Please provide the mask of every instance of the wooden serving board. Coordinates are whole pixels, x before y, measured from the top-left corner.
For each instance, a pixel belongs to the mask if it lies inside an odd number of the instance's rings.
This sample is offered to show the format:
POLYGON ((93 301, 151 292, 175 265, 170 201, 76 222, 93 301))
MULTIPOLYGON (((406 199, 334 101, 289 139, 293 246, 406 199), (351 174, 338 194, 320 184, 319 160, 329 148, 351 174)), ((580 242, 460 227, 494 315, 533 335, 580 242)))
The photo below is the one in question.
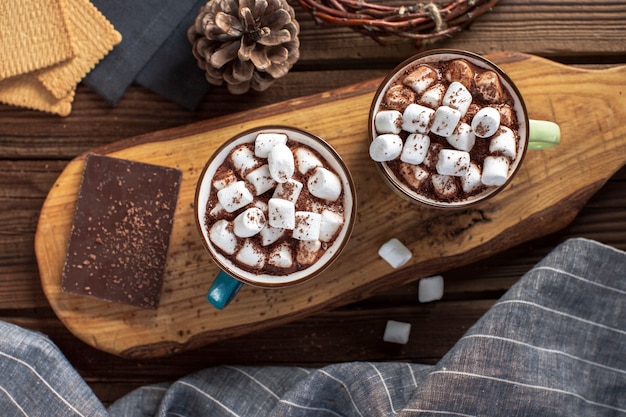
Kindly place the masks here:
POLYGON ((85 154, 70 162, 53 186, 42 209, 35 239, 35 246, 43 288, 54 311, 71 332, 93 347, 124 357, 143 358, 164 356, 283 323, 365 298, 373 294, 488 257, 523 242, 555 232, 569 224, 592 195, 626 162, 626 67, 598 70, 579 70, 533 56, 514 53, 504 53, 488 56, 508 72, 521 90, 532 118, 555 121, 561 126, 562 143, 554 149, 530 152, 515 180, 491 201, 466 211, 446 212, 415 206, 401 199, 385 186, 368 154, 367 116, 373 95, 380 78, 345 88, 174 129, 144 135, 92 150, 101 154, 179 168, 184 173, 172 233, 161 304, 157 310, 148 310, 62 293, 60 283, 85 154), (318 278, 287 290, 264 290, 245 285, 231 304, 220 312, 205 301, 206 293, 218 269, 203 248, 194 221, 193 201, 197 178, 210 155, 224 141, 242 130, 268 124, 288 125, 306 129, 328 140, 342 156, 355 178, 358 200, 358 215, 352 238, 338 261, 318 278), (413 251, 413 259, 404 267, 395 271, 376 254, 381 244, 396 236, 413 251))

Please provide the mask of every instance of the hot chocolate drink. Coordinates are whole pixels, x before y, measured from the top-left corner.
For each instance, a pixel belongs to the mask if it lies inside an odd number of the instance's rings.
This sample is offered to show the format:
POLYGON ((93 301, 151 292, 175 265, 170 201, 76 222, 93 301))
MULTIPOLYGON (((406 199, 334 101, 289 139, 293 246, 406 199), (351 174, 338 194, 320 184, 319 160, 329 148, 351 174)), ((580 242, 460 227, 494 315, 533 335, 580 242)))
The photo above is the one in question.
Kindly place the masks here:
POLYGON ((330 147, 302 140, 302 133, 292 134, 288 131, 263 130, 251 134, 222 151, 226 156, 214 168, 207 190, 206 199, 198 204, 205 204, 203 229, 210 244, 225 268, 239 278, 257 276, 271 284, 271 277, 283 277, 277 281, 289 281, 288 276, 303 277, 319 268, 319 263, 327 263, 339 250, 348 234, 345 226, 353 221, 353 188, 336 161, 329 161, 330 147))
POLYGON ((519 164, 526 150, 527 121, 523 104, 514 87, 496 67, 471 54, 444 53, 431 55, 411 62, 400 68, 379 91, 372 108, 370 119, 371 142, 369 151, 372 159, 380 163, 385 174, 396 186, 416 200, 439 207, 460 206, 477 201, 495 192, 507 182, 519 164))

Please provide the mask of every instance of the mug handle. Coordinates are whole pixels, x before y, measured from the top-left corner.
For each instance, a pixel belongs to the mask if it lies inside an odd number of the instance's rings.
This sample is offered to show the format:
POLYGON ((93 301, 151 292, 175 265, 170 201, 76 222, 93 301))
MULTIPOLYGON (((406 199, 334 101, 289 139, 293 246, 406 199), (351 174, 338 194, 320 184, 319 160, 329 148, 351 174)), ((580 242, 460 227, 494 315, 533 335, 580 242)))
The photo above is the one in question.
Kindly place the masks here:
POLYGON ((244 283, 229 275, 221 269, 213 282, 207 294, 207 301, 220 310, 230 303, 244 283))
POLYGON ((560 142, 560 128, 556 123, 540 120, 535 120, 531 119, 529 122, 529 137, 528 150, 539 150, 548 149, 557 146, 560 142))

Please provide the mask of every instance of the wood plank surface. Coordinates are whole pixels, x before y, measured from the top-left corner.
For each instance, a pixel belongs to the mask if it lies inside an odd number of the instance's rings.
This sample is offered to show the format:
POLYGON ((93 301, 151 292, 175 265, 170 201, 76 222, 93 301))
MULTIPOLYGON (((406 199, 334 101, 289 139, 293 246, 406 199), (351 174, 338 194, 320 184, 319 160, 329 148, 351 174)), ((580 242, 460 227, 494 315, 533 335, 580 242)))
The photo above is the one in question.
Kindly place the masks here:
MULTIPOLYGON (((345 28, 319 26, 293 2, 301 28, 301 59, 289 74, 264 93, 252 92, 240 97, 230 95, 223 89, 213 88, 195 112, 186 111, 137 85, 131 86, 115 109, 110 107, 89 88, 80 85, 70 117, 62 118, 0 104, 0 319, 48 333, 106 405, 139 385, 172 379, 207 366, 238 363, 316 366, 347 360, 400 360, 434 363, 456 340, 509 286, 560 242, 571 237, 588 237, 626 251, 626 169, 620 169, 589 201, 569 226, 548 236, 523 243, 501 253, 445 273, 446 289, 443 300, 437 302, 437 314, 426 314, 436 306, 416 303, 416 284, 403 285, 362 301, 280 326, 209 345, 166 358, 150 360, 130 360, 104 353, 78 340, 56 317, 43 294, 33 244, 39 212, 47 193, 68 162, 86 150, 139 135, 253 109, 281 101, 331 90, 380 76, 417 50, 412 42, 390 39, 386 47, 345 28), (380 324, 395 317, 396 307, 404 309, 403 318, 412 323, 414 330, 407 346, 383 345, 380 324), (378 321, 369 323, 369 316, 378 317, 378 321), (262 346, 252 352, 248 346, 262 346)), ((621 0, 538 0, 501 0, 495 8, 478 19, 470 28, 435 45, 468 49, 483 54, 505 51, 527 52, 580 68, 602 68, 626 63, 626 4, 621 0)), ((615 87, 623 93, 626 79, 615 87)))
POLYGON ((488 56, 508 72, 525 97, 531 118, 555 121, 561 126, 563 141, 556 149, 529 153, 521 171, 506 190, 478 208, 449 212, 421 208, 403 201, 384 186, 368 156, 367 115, 379 78, 327 93, 297 99, 222 118, 145 135, 96 149, 97 153, 182 169, 183 177, 171 240, 161 304, 156 312, 66 294, 59 288, 84 157, 74 160, 54 184, 41 212, 35 243, 44 290, 57 315, 75 335, 88 344, 114 354, 138 358, 163 356, 274 326, 355 301, 426 276, 445 271, 450 264, 463 265, 565 227, 589 199, 626 161, 626 112, 613 86, 626 77, 626 66, 600 71, 577 70, 529 55, 504 53, 488 56), (341 155, 351 171, 357 187, 358 214, 352 238, 338 260, 315 280, 281 290, 264 290, 245 286, 228 308, 220 311, 207 304, 204 296, 217 269, 204 252, 194 223, 193 200, 197 178, 206 160, 223 141, 241 131, 260 125, 286 124, 312 131, 327 140, 341 155), (415 257, 404 267, 395 271, 375 254, 382 243, 395 236, 411 249, 415 257), (586 121, 577 117, 583 108, 588 109, 586 121))

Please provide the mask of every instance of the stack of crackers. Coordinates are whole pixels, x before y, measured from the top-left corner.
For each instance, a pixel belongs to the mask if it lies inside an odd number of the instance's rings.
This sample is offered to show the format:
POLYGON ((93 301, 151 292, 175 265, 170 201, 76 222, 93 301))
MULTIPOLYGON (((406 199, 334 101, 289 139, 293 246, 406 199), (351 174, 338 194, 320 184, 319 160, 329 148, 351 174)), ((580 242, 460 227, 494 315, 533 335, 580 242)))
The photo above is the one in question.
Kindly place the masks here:
POLYGON ((13 105, 65 116, 70 114, 77 85, 112 48, 121 42, 122 38, 109 21, 87 0, 0 0, 0 102, 13 105))

